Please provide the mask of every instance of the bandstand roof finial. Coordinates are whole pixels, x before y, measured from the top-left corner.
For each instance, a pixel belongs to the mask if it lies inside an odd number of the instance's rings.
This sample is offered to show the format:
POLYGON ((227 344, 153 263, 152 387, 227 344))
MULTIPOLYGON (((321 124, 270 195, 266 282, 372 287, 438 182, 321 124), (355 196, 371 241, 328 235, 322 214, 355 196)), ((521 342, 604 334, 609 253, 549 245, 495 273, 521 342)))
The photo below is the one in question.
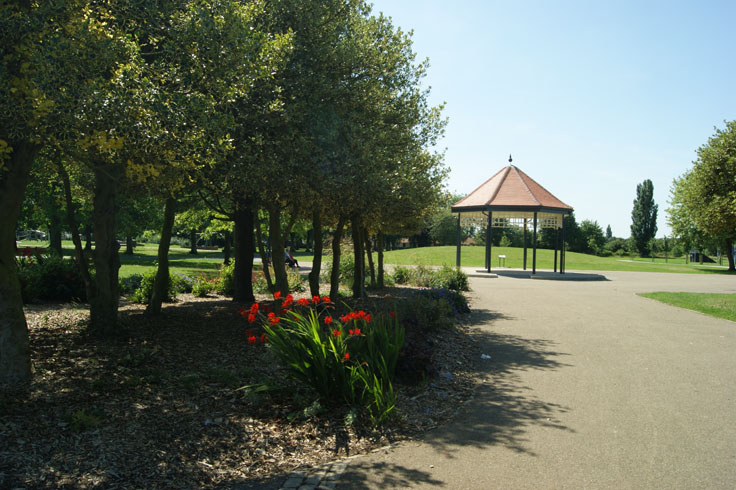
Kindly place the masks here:
POLYGON ((509 156, 509 160, 508 160, 510 164, 513 160, 512 159, 511 153, 509 156))

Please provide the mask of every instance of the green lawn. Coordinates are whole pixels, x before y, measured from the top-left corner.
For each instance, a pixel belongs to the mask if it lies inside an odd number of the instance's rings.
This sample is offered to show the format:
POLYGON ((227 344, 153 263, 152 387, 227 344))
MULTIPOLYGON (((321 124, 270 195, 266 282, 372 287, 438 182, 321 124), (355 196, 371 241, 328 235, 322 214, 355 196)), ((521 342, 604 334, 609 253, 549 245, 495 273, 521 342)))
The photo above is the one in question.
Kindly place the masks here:
MULTIPOLYGON (((685 264, 684 258, 670 259, 665 263, 665 259, 648 259, 624 257, 602 257, 570 252, 566 253, 566 270, 598 270, 621 271, 707 273, 725 273, 727 268, 715 265, 685 264)), ((456 246, 443 246, 396 250, 385 252, 385 262, 389 264, 416 265, 456 265, 456 246)), ((497 268, 499 263, 498 255, 506 255, 506 268, 523 268, 523 248, 492 247, 492 268, 497 268)), ((481 246, 462 247, 461 266, 484 268, 485 249, 481 246)), ((553 269, 554 251, 543 249, 537 249, 537 269, 553 269)), ((532 269, 532 249, 527 250, 527 268, 532 269)))
POLYGON ((654 292, 652 293, 642 293, 641 296, 659 301, 667 304, 700 312, 712 316, 725 319, 732 321, 736 321, 736 294, 693 293, 681 292, 654 292))
MULTIPOLYGON (((202 275, 215 276, 224 260, 224 256, 222 250, 199 250, 198 255, 189 255, 189 247, 182 247, 172 244, 169 255, 170 271, 193 276, 202 275)), ((136 274, 143 274, 154 269, 157 259, 158 244, 141 244, 135 248, 135 255, 125 255, 123 246, 119 255, 121 263, 121 268, 119 274, 121 278, 136 274)), ((63 241, 62 245, 65 256, 74 256, 74 249, 72 241, 63 241)), ((46 248, 49 242, 28 242, 18 242, 19 249, 26 246, 46 248)))
MULTIPOLYGON (((665 263, 664 259, 648 259, 624 257, 599 257, 590 255, 568 252, 566 256, 566 270, 591 270, 693 273, 727 273, 726 267, 712 264, 685 264, 684 258, 670 259, 665 263)), ((223 251, 200 250, 198 255, 188 255, 189 248, 172 245, 169 256, 171 271, 191 275, 215 275, 224 259, 223 251)), ((440 246, 397 250, 385 252, 384 261, 388 264, 415 265, 454 265, 456 250, 455 246, 440 246)), ((132 255, 120 254, 121 265, 120 278, 136 273, 142 274, 155 266, 158 244, 143 244, 135 248, 136 253, 132 255)), ((505 268, 521 268, 523 263, 523 248, 495 247, 492 250, 492 268, 498 268, 498 255, 506 255, 505 268)), ((462 247, 462 266, 483 268, 484 264, 484 247, 479 246, 462 247)), ((537 269, 553 269, 553 250, 538 249, 537 254, 537 269)), ((63 241, 64 255, 73 256, 73 245, 71 241, 63 241)), ((18 246, 46 247, 49 242, 19 242, 18 246)), ((527 251, 527 268, 532 269, 532 249, 527 251)), ((311 261, 311 256, 301 253, 296 255, 299 260, 311 261)))

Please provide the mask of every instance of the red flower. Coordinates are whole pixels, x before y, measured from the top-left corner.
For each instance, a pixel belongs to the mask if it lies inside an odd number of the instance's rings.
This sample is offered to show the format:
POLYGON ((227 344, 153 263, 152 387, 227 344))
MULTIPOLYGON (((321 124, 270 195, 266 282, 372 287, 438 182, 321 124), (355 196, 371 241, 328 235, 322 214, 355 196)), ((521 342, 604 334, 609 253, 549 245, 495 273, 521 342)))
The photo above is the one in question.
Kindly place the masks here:
POLYGON ((312 301, 314 304, 318 304, 320 301, 320 297, 318 296, 313 296, 312 301))
POLYGON ((389 315, 391 318, 395 318, 396 317, 396 313, 392 311, 390 313, 389 311, 389 315))
POLYGON ((331 324, 333 320, 331 316, 326 316, 324 319, 324 321, 326 325, 330 325, 331 324))
POLYGON ((273 295, 274 299, 279 299, 281 296, 281 291, 276 291, 273 295))
POLYGON ((366 323, 367 324, 371 322, 372 318, 373 317, 369 314, 367 314, 364 319, 366 323))
POLYGON ((248 322, 250 323, 254 323, 256 321, 256 317, 255 314, 250 313, 252 314, 248 315, 248 322))
POLYGON ((346 323, 351 319, 349 315, 341 315, 341 319, 342 323, 346 323))
POLYGON ((305 298, 301 298, 296 302, 301 306, 308 306, 309 304, 309 300, 305 298))
POLYGON ((353 329, 349 329, 348 332, 349 336, 353 336, 354 335, 354 331, 353 329))
POLYGON ((248 312, 248 311, 241 307, 238 311, 239 314, 244 317, 247 316, 248 312))
POLYGON ((287 294, 286 298, 285 299, 282 304, 282 308, 287 308, 293 304, 293 297, 291 294, 287 294))
POLYGON ((267 343, 267 338, 265 334, 261 334, 260 339, 261 343, 267 343))
POLYGON ((247 330, 246 331, 246 336, 248 337, 252 336, 252 331, 253 330, 249 329, 247 330))
POLYGON ((280 322, 280 318, 278 317, 271 317, 269 321, 271 326, 275 326, 276 325, 280 322))
POLYGON ((251 314, 255 314, 259 311, 259 307, 258 303, 253 303, 250 308, 250 312, 251 314))
POLYGON ((275 317, 275 313, 271 312, 269 312, 268 315, 267 315, 269 319, 273 319, 275 317))
POLYGON ((346 352, 343 358, 343 361, 345 361, 349 360, 350 356, 349 353, 346 352))
POLYGON ((354 331, 354 335, 359 336, 361 335, 361 330, 358 328, 357 327, 354 331))
POLYGON ((341 331, 338 329, 334 329, 332 333, 335 338, 339 337, 341 335, 341 331))
POLYGON ((322 302, 329 303, 331 302, 331 300, 329 296, 323 296, 322 298, 322 302))
POLYGON ((248 339, 248 344, 256 344, 256 337, 254 336, 249 336, 248 339))

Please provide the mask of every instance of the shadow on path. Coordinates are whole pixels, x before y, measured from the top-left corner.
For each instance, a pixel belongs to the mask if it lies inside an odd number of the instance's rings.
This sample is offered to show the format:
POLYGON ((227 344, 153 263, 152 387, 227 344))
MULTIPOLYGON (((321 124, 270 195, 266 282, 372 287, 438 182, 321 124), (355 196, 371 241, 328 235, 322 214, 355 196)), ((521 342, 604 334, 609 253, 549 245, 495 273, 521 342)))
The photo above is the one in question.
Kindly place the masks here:
POLYGON ((418 484, 437 486, 446 486, 446 482, 433 478, 428 472, 403 466, 399 464, 383 462, 355 462, 350 465, 340 479, 341 484, 339 488, 362 489, 375 488, 405 488, 418 484), (345 487, 345 482, 349 482, 349 486, 345 487))
POLYGON ((491 310, 474 310, 473 321, 476 325, 484 324, 488 327, 474 333, 480 353, 487 355, 491 359, 478 359, 476 372, 480 382, 473 400, 467 404, 454 423, 425 435, 424 441, 446 457, 451 458, 463 447, 485 448, 497 445, 502 445, 519 452, 532 453, 525 445, 527 429, 534 425, 569 431, 558 419, 559 414, 567 412, 570 408, 538 399, 532 390, 522 382, 520 373, 529 370, 542 370, 551 371, 570 366, 559 360, 568 354, 556 351, 554 342, 543 339, 531 339, 516 335, 499 333, 491 331, 493 320, 514 320, 491 310))

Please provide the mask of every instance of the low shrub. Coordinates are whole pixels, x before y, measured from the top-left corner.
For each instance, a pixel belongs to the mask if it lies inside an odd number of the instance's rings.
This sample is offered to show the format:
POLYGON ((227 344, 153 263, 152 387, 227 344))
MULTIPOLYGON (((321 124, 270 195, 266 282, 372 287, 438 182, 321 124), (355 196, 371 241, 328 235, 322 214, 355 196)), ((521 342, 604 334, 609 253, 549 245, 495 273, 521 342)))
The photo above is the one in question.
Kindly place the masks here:
POLYGON ((433 272, 430 282, 431 287, 436 288, 444 288, 455 291, 469 291, 469 283, 468 276, 461 269, 445 265, 441 268, 433 272))
MULTIPOLYGON (((149 303, 153 293, 153 289, 156 273, 155 269, 144 274, 141 279, 140 287, 128 298, 132 301, 138 303, 145 304, 149 303)), ((178 293, 175 285, 177 281, 173 274, 170 274, 168 284, 166 301, 172 301, 178 293)))
POLYGON ((125 277, 119 279, 119 291, 121 295, 128 296, 134 294, 136 290, 140 288, 142 283, 143 275, 138 273, 125 277))
POLYGON ((443 298, 435 297, 429 294, 418 292, 408 296, 402 301, 397 304, 397 314, 401 322, 408 328, 425 332, 433 332, 452 327, 455 322, 455 312, 448 299, 444 297, 443 298))
POLYGON ((470 308, 466 297, 459 291, 442 287, 443 288, 437 288, 422 290, 418 294, 438 301, 447 301, 453 312, 453 316, 456 318, 463 314, 470 313, 470 308))
POLYGON ((170 274, 171 288, 177 293, 190 293, 193 291, 194 279, 188 275, 174 272, 170 274))
POLYGON ((86 291, 83 280, 79 277, 77 265, 73 261, 54 255, 44 255, 38 252, 29 251, 16 260, 18 275, 21 287, 21 293, 24 303, 36 301, 59 301, 66 302, 74 300, 79 301, 86 301, 86 291))
POLYGON ((198 297, 204 297, 213 292, 217 290, 219 283, 218 279, 209 279, 205 276, 201 276, 194 280, 191 288, 191 292, 198 297))
POLYGON ((219 279, 218 286, 218 290, 221 294, 232 297, 234 294, 234 272, 235 260, 231 258, 229 264, 223 264, 220 269, 219 279))
POLYGON ((410 269, 404 266, 395 266, 393 270, 393 274, 392 275, 394 280, 396 284, 408 284, 410 280, 411 274, 410 269))
POLYGON ((458 268, 447 266, 437 269, 430 268, 419 264, 418 266, 411 268, 403 266, 395 266, 393 270, 393 278, 396 284, 407 284, 420 287, 428 288, 444 288, 459 291, 469 291, 469 283, 467 275, 458 268))

